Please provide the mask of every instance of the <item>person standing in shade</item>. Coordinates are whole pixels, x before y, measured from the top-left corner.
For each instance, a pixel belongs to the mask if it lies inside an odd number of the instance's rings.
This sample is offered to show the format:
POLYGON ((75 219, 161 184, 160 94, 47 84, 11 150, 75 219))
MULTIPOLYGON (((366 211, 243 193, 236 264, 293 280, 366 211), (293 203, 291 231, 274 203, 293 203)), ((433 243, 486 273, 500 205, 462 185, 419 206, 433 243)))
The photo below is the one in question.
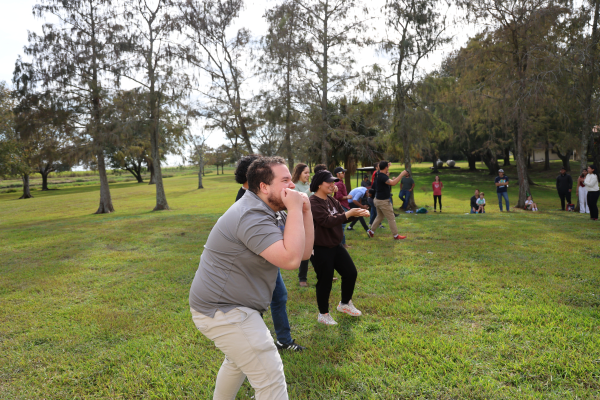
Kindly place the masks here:
POLYGON ((252 162, 260 157, 257 155, 249 155, 243 157, 239 160, 234 174, 236 182, 243 185, 239 190, 236 197, 235 201, 237 202, 244 195, 248 188, 247 178, 246 177, 247 171, 252 162))
MULTIPOLYGON (((292 180, 295 185, 295 190, 304 193, 309 197, 314 194, 310 189, 309 178, 310 180, 310 171, 307 165, 302 163, 300 163, 295 166, 294 171, 292 175, 292 180)), ((307 287, 309 286, 307 282, 308 264, 309 260, 303 260, 300 264, 299 272, 298 273, 299 285, 302 287, 307 287)))
POLYGON ((367 231, 370 237, 374 236, 377 229, 385 217, 388 220, 389 226, 395 240, 405 239, 407 237, 399 235, 395 219, 395 216, 392 204, 390 202, 391 187, 397 184, 403 177, 407 176, 408 171, 404 171, 397 177, 391 180, 388 175, 391 163, 385 160, 380 162, 379 168, 380 168, 377 178, 377 190, 374 202, 377 209, 377 216, 370 230, 367 231))
POLYGON ((478 211, 479 206, 477 205, 477 201, 479 198, 479 191, 477 188, 473 197, 471 197, 470 201, 470 205, 471 209, 470 212, 471 214, 475 214, 479 212, 478 211))
MULTIPOLYGON (((334 198, 340 203, 344 210, 344 211, 348 211, 350 208, 348 201, 351 197, 347 191, 346 185, 344 184, 345 174, 347 170, 341 167, 336 167, 332 173, 337 177, 338 181, 334 182, 337 187, 337 191, 334 192, 334 198)), ((346 244, 345 232, 343 235, 342 245, 347 249, 351 247, 346 244)), ((342 227, 343 233, 346 228, 346 224, 343 224, 342 227)))
POLYGON ((567 204, 571 204, 571 194, 573 185, 573 181, 570 175, 566 173, 566 170, 563 166, 560 170, 560 174, 557 176, 556 183, 556 188, 561 201, 561 207, 562 211, 565 211, 565 199, 567 204))
POLYGON ((196 274, 190 288, 189 301, 192 319, 199 331, 212 341, 226 355, 217 377, 213 398, 233 400, 246 377, 254 389, 256 400, 288 400, 287 386, 283 369, 283 363, 262 316, 269 306, 279 274, 279 268, 291 270, 298 268, 300 261, 310 256, 314 241, 313 219, 308 198, 303 194, 295 191, 288 168, 281 157, 261 157, 252 163, 247 171, 248 189, 244 196, 221 216, 211 231, 204 247, 196 274))
POLYGON ((509 212, 509 203, 508 192, 507 192, 509 184, 509 179, 505 175, 503 169, 499 169, 498 174, 499 176, 495 178, 495 184, 497 188, 497 193, 499 204, 499 208, 502 213, 503 209, 502 200, 504 198, 506 206, 506 211, 509 212))
POLYGON ((399 194, 399 198, 403 201, 401 208, 406 210, 406 206, 409 200, 410 200, 410 196, 413 191, 415 184, 414 180, 411 177, 409 172, 405 170, 406 174, 401 180, 401 190, 399 194))
POLYGON ((367 189, 371 187, 372 183, 369 179, 368 176, 369 175, 364 175, 362 182, 361 181, 361 186, 367 188, 367 189))
POLYGON ((581 174, 578 180, 578 189, 576 194, 579 198, 580 213, 590 213, 589 208, 587 201, 587 190, 584 183, 585 179, 587 175, 587 169, 583 169, 581 174))
MULTIPOLYGON (((349 194, 350 197, 349 202, 350 208, 359 208, 367 210, 370 207, 362 204, 362 198, 367 198, 368 199, 371 195, 366 187, 361 186, 352 190, 349 194)), ((357 219, 350 223, 346 230, 353 230, 356 222, 360 222, 365 231, 368 231, 369 229, 363 217, 358 217, 357 219)))
MULTIPOLYGON (((279 271, 277 278, 270 305, 270 307, 273 323, 277 338, 276 347, 281 350, 286 350, 301 351, 306 348, 295 343, 291 336, 291 329, 287 313, 287 288, 279 271)), ((247 188, 248 184, 246 175, 252 162, 260 157, 255 155, 243 157, 240 161, 235 173, 236 181, 244 181, 247 188), (251 159, 250 164, 247 162, 251 159)), ((243 197, 247 189, 240 194, 238 191, 238 196, 236 202, 243 197)), ((308 259, 302 262, 308 263, 308 259)))
POLYGON ((587 201, 590 212, 590 218, 595 221, 598 220, 598 202, 600 191, 599 192, 598 178, 595 165, 591 165, 593 166, 588 166, 588 173, 584 181, 584 184, 587 190, 587 201))
POLYGON ((348 252, 341 244, 343 236, 342 224, 352 221, 356 217, 369 215, 369 211, 359 208, 355 208, 345 211, 337 200, 330 196, 334 189, 336 180, 329 171, 325 170, 314 175, 311 182, 310 188, 315 194, 310 197, 311 209, 314 223, 315 237, 313 253, 311 260, 317 275, 316 294, 319 311, 318 322, 328 325, 333 325, 337 324, 329 313, 329 299, 331 291, 334 271, 338 272, 341 277, 341 300, 337 307, 338 311, 354 316, 363 315, 352 303, 352 298, 357 277, 357 270, 348 252))
POLYGON ((443 184, 440 180, 439 176, 436 176, 432 185, 434 201, 434 212, 436 212, 436 205, 439 200, 439 204, 440 212, 442 212, 442 194, 443 184))

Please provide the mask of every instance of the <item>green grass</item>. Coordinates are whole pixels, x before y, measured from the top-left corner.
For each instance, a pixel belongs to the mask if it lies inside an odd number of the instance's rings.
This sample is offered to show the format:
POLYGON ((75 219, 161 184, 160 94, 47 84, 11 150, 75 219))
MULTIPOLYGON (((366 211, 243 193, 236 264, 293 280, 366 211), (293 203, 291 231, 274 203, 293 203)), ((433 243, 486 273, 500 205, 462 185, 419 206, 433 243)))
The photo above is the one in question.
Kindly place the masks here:
MULTIPOLYGON (((346 234, 359 275, 353 302, 365 313, 359 320, 332 313, 340 325, 330 328, 316 323, 315 274, 309 269, 310 289, 299 288, 295 271, 282 271, 289 293, 288 308, 294 338, 309 349, 301 354, 282 354, 291 399, 505 399, 524 398, 551 399, 600 398, 600 226, 584 215, 557 211, 560 202, 553 188, 555 173, 533 172, 533 193, 541 212, 498 213, 493 181, 486 171, 442 170, 444 213, 398 216, 399 230, 409 238, 401 243, 392 242, 387 228, 370 241, 360 229, 346 234), (486 215, 466 215, 474 188, 486 191, 488 204, 486 215)), ((229 170, 225 176, 207 175, 204 190, 196 190, 196 177, 189 172, 164 180, 171 212, 150 212, 155 205, 153 185, 124 182, 110 185, 116 213, 97 216, 98 186, 69 187, 48 192, 34 191, 35 199, 17 200, 20 193, 0 193, 0 399, 153 398, 209 399, 223 355, 193 327, 186 299, 205 241, 214 222, 232 203, 238 189, 229 170)), ((432 207, 431 178, 427 163, 415 166, 416 203, 432 207)), ((239 393, 239 399, 249 399, 254 393, 246 382, 239 393)), ((338 302, 340 288, 336 282, 330 304, 338 302)), ((511 203, 517 204, 516 186, 509 189, 511 203)), ((266 324, 272 329, 271 315, 265 315, 266 324)))

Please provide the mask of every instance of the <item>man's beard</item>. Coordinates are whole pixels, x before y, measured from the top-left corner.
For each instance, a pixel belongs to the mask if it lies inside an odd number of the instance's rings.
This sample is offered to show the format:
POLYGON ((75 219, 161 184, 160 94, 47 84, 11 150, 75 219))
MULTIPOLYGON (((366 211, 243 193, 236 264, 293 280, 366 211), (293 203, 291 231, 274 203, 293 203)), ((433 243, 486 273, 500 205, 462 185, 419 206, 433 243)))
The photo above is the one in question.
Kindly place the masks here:
POLYGON ((267 198, 267 199, 271 206, 277 208, 279 212, 280 211, 286 210, 286 207, 282 201, 280 196, 276 193, 270 193, 267 198))

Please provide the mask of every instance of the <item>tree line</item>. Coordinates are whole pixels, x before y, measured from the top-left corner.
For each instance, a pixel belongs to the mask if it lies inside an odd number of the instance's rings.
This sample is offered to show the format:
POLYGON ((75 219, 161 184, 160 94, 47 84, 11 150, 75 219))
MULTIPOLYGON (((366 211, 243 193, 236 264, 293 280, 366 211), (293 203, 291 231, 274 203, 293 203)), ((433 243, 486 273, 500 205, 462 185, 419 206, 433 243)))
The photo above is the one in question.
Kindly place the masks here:
POLYGON ((476 161, 483 161, 492 175, 514 155, 519 183, 519 208, 534 184, 528 174, 534 148, 544 147, 547 169, 550 151, 557 153, 569 171, 571 155, 578 154, 581 166, 600 161, 600 144, 596 129, 598 122, 598 23, 600 0, 587 0, 577 5, 565 0, 386 0, 379 11, 359 0, 283 0, 269 5, 263 16, 268 26, 266 34, 256 39, 240 19, 244 4, 243 0, 41 0, 32 11, 45 22, 40 33, 30 32, 22 57, 16 60, 12 86, 0 86, 0 175, 23 178, 23 198, 29 198, 29 175, 40 173, 46 190, 48 174, 82 164, 97 170, 101 179, 98 213, 114 212, 107 175, 107 168, 128 170, 141 183, 145 171, 150 172, 150 183, 156 185, 156 210, 169 209, 160 168, 167 154, 178 154, 199 165, 199 189, 204 164, 224 165, 246 154, 284 155, 291 169, 297 161, 346 166, 348 180, 357 167, 385 158, 400 161, 409 171, 413 161, 432 160, 434 173, 441 154, 460 154, 474 170, 476 161), (425 71, 429 58, 452 43, 451 32, 473 24, 480 30, 464 46, 449 53, 437 69, 425 71), (358 61, 376 51, 385 61, 361 68, 358 61), (214 150, 206 146, 208 135, 221 135, 227 143, 214 150), (191 135, 191 126, 202 125, 202 134, 191 135))

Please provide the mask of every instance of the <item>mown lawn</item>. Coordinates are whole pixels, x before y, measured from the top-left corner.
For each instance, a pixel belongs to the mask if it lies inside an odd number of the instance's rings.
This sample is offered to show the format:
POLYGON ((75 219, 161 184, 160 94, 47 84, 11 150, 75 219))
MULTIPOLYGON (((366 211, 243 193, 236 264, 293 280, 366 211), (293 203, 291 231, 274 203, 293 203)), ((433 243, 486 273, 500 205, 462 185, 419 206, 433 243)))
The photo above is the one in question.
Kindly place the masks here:
MULTIPOLYGON (((532 172, 534 196, 542 212, 499 213, 492 179, 485 171, 445 170, 440 173, 445 184, 443 214, 401 215, 396 219, 407 240, 394 244, 386 228, 370 241, 360 229, 346 234, 359 275, 354 302, 366 314, 358 320, 331 312, 340 325, 331 328, 316 323, 315 272, 309 271, 310 288, 299 288, 294 270, 283 272, 289 293, 288 307, 294 338, 309 349, 305 353, 282 355, 291 399, 502 399, 527 398, 550 399, 600 398, 600 226, 584 215, 561 212, 552 181, 557 173, 532 172), (486 191, 489 206, 486 215, 465 215, 474 188, 486 191)), ((19 193, 0 193, 0 399, 153 398, 209 399, 223 355, 193 327, 187 303, 188 292, 206 238, 215 221, 233 203, 238 187, 229 171, 225 176, 207 175, 204 190, 197 190, 195 175, 177 175, 165 181, 171 211, 154 213, 154 186, 127 182, 111 185, 116 214, 94 216, 99 194, 96 186, 64 188, 48 192, 33 191, 35 199, 17 200, 19 193)), ((417 204, 432 206, 431 175, 426 164, 415 167, 417 204)), ((251 398, 253 392, 247 382, 239 392, 239 399, 251 398)), ((339 283, 334 284, 331 305, 339 301, 339 283)), ((517 204, 516 184, 509 189, 512 206, 517 204)), ((264 316, 271 329, 270 315, 264 316)))

